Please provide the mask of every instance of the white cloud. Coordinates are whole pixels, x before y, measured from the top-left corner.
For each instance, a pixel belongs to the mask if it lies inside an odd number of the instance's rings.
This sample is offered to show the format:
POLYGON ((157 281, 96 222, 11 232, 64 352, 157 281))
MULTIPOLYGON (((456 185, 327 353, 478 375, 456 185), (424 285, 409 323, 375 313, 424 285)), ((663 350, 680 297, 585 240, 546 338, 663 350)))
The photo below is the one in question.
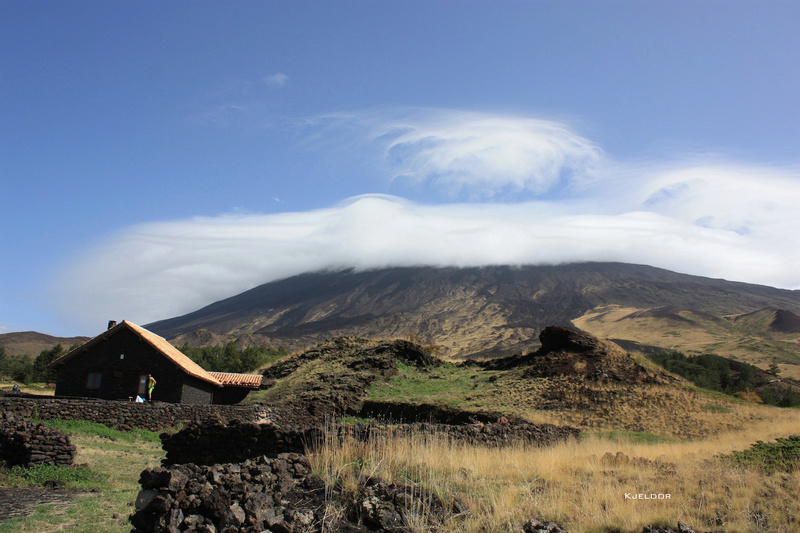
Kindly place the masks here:
POLYGON ((279 72, 267 76, 263 78, 264 82, 269 86, 277 88, 282 87, 287 83, 288 79, 287 75, 279 72))
POLYGON ((696 157, 683 164, 613 162, 589 141, 552 122, 464 113, 433 112, 427 119, 416 109, 407 120, 377 116, 336 118, 351 125, 359 121, 371 144, 377 143, 413 180, 459 191, 463 195, 490 198, 510 189, 540 195, 520 202, 448 203, 428 205, 384 195, 360 195, 328 208, 267 215, 240 214, 148 224, 131 228, 77 260, 56 283, 63 300, 85 325, 123 317, 142 323, 183 314, 266 282, 309 271, 351 267, 363 269, 409 265, 468 266, 495 264, 547 264, 578 261, 617 261, 648 264, 687 273, 789 288, 800 288, 800 209, 800 170, 736 164, 715 159, 710 163, 696 157))
POLYGON ((354 143, 364 143, 365 138, 373 144, 369 146, 382 158, 383 170, 396 179, 425 185, 450 198, 463 198, 471 200, 495 199, 526 194, 531 197, 574 186, 592 174, 603 158, 602 151, 589 140, 575 133, 563 124, 549 120, 457 110, 417 108, 406 109, 388 108, 348 114, 328 115, 315 121, 326 126, 320 137, 327 144, 336 144, 336 140, 351 149, 354 143))

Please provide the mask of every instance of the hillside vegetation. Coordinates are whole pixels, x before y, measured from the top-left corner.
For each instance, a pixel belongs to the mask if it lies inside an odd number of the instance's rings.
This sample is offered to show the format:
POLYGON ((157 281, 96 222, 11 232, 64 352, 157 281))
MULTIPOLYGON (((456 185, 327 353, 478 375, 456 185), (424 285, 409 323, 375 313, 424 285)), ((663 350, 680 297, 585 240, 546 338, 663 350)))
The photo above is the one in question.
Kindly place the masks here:
POLYGON ((777 364, 773 365, 771 374, 752 365, 710 354, 699 355, 688 357, 679 351, 648 354, 648 358, 670 371, 688 379, 698 386, 706 389, 744 397, 755 395, 756 398, 765 403, 782 407, 800 407, 800 383, 790 379, 778 379, 779 369, 777 364))

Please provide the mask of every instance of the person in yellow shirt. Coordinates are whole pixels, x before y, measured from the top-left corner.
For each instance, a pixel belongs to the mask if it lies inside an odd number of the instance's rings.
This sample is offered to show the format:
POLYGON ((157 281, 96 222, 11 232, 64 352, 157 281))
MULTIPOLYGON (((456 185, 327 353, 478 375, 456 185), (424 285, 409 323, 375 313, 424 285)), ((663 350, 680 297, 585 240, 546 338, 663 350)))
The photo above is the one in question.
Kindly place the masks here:
POLYGON ((156 381, 154 377, 150 374, 148 374, 147 379, 147 400, 151 402, 151 396, 156 384, 156 381))

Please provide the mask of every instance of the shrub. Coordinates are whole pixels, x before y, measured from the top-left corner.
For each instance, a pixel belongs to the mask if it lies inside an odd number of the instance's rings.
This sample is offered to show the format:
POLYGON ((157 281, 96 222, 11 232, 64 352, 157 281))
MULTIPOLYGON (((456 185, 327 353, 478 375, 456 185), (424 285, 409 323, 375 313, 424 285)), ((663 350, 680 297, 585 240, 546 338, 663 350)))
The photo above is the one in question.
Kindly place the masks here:
POLYGON ((777 471, 786 472, 794 471, 800 463, 800 436, 792 436, 785 438, 777 438, 776 442, 766 443, 758 441, 748 450, 731 452, 733 454, 721 456, 724 461, 740 466, 752 466, 762 469, 766 474, 771 474, 777 471))

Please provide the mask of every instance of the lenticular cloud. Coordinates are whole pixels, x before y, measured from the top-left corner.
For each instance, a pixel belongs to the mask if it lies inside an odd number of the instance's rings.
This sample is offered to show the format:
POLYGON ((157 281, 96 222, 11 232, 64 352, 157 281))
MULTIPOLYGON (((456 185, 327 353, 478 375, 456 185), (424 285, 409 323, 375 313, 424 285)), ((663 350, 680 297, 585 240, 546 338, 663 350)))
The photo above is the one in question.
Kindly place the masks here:
POLYGON ((540 195, 567 183, 576 177, 591 173, 601 159, 601 151, 587 139, 580 137, 562 125, 551 121, 451 111, 435 113, 424 118, 411 117, 404 121, 392 121, 383 126, 387 130, 385 153, 398 175, 419 182, 428 182, 452 195, 465 193, 472 198, 492 198, 501 193, 519 193, 525 191, 540 195))

